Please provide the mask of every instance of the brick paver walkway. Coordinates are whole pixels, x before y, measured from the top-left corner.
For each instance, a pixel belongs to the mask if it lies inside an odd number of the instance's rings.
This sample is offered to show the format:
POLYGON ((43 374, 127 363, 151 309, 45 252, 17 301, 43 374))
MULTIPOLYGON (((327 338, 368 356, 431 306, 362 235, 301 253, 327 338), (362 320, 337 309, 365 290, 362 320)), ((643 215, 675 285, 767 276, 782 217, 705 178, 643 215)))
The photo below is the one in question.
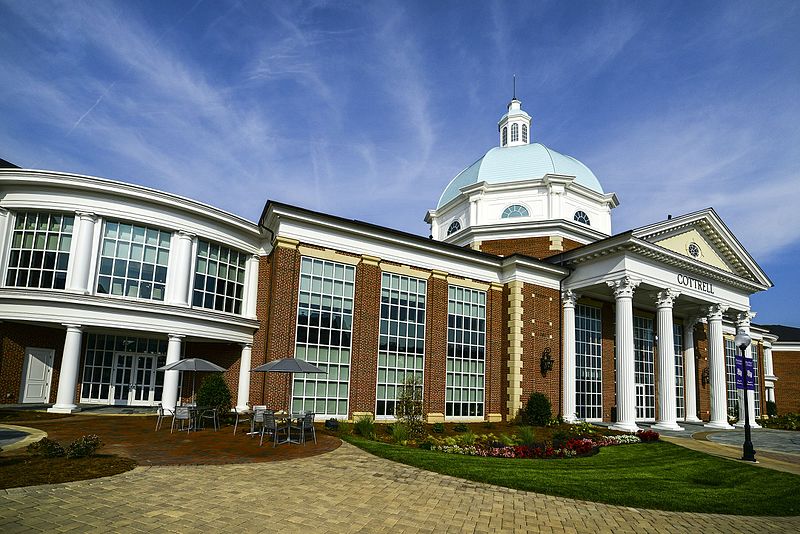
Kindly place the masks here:
POLYGON ((192 531, 241 533, 254 531, 301 532, 593 532, 800 532, 800 518, 756 518, 643 510, 585 502, 495 487, 436 474, 374 457, 346 443, 332 452, 305 458, 276 462, 230 465, 141 467, 131 472, 104 479, 0 491, 0 532, 65 531, 87 532, 192 531))

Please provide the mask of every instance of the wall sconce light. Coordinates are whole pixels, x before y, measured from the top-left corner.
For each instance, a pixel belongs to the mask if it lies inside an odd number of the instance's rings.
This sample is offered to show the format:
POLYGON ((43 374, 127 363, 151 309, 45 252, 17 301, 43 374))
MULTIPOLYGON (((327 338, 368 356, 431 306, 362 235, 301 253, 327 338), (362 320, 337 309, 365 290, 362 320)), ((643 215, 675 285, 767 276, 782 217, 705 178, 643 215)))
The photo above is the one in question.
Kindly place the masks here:
POLYGON ((704 368, 701 374, 701 382, 704 387, 709 384, 710 380, 710 372, 708 367, 707 367, 705 368, 704 368))
POLYGON ((540 366, 542 374, 545 375, 553 369, 553 360, 551 356, 551 349, 548 347, 543 350, 543 352, 540 361, 540 366))

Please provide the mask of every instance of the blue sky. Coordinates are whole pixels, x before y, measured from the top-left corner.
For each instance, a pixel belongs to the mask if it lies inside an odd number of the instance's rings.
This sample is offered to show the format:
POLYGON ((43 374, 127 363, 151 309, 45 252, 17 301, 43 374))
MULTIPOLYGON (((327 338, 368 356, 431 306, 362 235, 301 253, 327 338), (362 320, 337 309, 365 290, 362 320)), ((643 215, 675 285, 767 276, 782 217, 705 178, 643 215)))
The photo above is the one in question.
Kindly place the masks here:
POLYGON ((429 231, 422 219, 452 177, 497 143, 496 124, 511 95, 511 75, 517 74, 517 93, 533 120, 533 139, 582 160, 621 201, 613 216, 617 232, 712 205, 777 285, 773 290, 753 297, 758 322, 800 326, 798 264, 800 247, 800 5, 796 2, 264 2, 260 1, 110 2, 0 0, 0 118, 0 156, 21 166, 75 172, 138 183, 195 198, 255 220, 268 198, 426 235, 429 231))

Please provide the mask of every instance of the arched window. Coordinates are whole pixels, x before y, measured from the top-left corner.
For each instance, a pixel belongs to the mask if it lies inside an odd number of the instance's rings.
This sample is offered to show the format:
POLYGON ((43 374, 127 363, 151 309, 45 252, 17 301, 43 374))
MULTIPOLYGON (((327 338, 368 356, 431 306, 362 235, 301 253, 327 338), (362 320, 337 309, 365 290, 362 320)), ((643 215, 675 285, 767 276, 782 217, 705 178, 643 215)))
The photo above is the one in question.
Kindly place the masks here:
POLYGON ((522 140, 525 144, 526 143, 528 142, 528 128, 526 124, 522 124, 522 140))
POLYGON ((590 225, 590 220, 588 216, 585 212, 579 210, 575 212, 574 219, 575 221, 583 224, 590 225))
POLYGON ((516 124, 512 124, 511 129, 511 142, 515 142, 518 141, 519 137, 519 125, 515 123, 516 124))
POLYGON ((447 233, 448 236, 460 230, 461 228, 460 222, 456 220, 451 223, 448 228, 447 233))
POLYGON ((502 134, 502 145, 505 146, 507 145, 508 138, 508 134, 507 127, 503 127, 502 134))
POLYGON ((528 210, 523 206, 516 204, 506 207, 502 214, 500 218, 526 217, 530 216, 528 210))

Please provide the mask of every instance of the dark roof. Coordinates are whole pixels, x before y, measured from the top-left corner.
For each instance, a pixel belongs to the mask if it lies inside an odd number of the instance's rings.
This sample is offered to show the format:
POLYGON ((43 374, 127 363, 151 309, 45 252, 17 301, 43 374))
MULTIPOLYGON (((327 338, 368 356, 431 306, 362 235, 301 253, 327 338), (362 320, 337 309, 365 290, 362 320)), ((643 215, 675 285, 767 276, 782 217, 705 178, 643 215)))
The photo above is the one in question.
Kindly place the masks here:
POLYGON ((20 168, 20 167, 16 165, 1 158, 0 159, 0 168, 20 168))
POLYGON ((781 325, 754 325, 755 326, 766 329, 779 337, 779 342, 800 342, 800 328, 781 325))

